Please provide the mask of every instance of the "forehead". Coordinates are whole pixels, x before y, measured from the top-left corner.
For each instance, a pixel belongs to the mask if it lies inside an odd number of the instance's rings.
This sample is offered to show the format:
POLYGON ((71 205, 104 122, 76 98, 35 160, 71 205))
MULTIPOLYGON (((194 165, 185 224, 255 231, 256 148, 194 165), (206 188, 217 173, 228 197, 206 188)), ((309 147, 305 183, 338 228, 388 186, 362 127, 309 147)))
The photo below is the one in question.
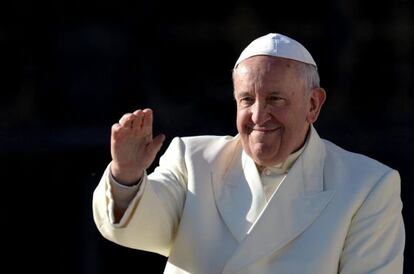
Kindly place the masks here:
POLYGON ((300 69, 299 70, 300 63, 296 61, 284 58, 269 56, 254 56, 247 59, 240 63, 234 71, 233 76, 234 86, 235 90, 249 88, 260 89, 264 87, 267 89, 277 87, 282 88, 294 85, 300 83, 302 83, 300 69))

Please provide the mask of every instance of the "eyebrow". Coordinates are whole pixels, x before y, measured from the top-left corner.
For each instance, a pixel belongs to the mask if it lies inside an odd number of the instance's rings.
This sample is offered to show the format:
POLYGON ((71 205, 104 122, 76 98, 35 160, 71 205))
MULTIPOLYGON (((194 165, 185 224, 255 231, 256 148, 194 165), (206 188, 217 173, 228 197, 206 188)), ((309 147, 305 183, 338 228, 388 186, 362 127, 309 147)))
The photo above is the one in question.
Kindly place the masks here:
MULTIPOLYGON (((253 95, 251 93, 247 91, 242 91, 244 92, 241 92, 237 94, 239 98, 240 97, 251 96, 253 95)), ((281 92, 277 91, 271 91, 273 92, 269 92, 269 93, 265 95, 267 96, 271 96, 276 95, 280 96, 281 94, 281 92)))
POLYGON ((272 91, 271 93, 270 91, 268 95, 279 95, 282 93, 279 91, 272 91))
POLYGON ((237 95, 237 97, 242 97, 251 96, 252 94, 251 93, 247 91, 244 91, 235 95, 237 95))

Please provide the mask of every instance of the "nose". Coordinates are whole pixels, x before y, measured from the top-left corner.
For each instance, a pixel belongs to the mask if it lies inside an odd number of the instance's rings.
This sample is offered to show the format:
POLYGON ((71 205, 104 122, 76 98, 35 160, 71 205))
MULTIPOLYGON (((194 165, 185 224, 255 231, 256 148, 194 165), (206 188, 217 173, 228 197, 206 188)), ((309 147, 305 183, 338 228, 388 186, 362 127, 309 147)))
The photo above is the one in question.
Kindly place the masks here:
POLYGON ((256 103, 252 105, 251 110, 251 118, 254 124, 255 123, 257 125, 262 125, 266 123, 270 118, 270 115, 268 109, 266 105, 260 102, 254 102, 256 103))

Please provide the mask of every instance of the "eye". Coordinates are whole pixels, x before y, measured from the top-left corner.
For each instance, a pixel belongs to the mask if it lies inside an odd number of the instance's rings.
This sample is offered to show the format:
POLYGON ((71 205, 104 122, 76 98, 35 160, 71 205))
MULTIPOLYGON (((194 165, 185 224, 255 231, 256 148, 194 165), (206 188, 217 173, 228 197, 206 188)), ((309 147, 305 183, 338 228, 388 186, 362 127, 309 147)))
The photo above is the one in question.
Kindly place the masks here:
POLYGON ((239 100, 240 105, 244 106, 248 106, 253 104, 254 102, 254 98, 249 96, 242 96, 244 97, 240 97, 239 100))
POLYGON ((282 100, 282 98, 278 96, 270 96, 269 99, 271 101, 275 101, 282 100))
POLYGON ((271 96, 268 98, 268 102, 271 104, 278 105, 283 105, 285 103, 285 99, 281 97, 277 96, 271 96))

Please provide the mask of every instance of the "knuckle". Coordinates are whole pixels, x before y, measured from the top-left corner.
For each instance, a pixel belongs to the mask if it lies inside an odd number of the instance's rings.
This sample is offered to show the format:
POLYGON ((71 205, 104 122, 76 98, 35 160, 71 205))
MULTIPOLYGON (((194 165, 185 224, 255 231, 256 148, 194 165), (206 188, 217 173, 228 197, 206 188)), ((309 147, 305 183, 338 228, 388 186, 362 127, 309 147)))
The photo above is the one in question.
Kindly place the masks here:
POLYGON ((120 124, 118 123, 116 123, 112 125, 111 130, 113 131, 117 131, 119 128, 120 124))
POLYGON ((121 117, 120 122, 128 120, 132 115, 131 113, 127 113, 125 114, 121 117))

